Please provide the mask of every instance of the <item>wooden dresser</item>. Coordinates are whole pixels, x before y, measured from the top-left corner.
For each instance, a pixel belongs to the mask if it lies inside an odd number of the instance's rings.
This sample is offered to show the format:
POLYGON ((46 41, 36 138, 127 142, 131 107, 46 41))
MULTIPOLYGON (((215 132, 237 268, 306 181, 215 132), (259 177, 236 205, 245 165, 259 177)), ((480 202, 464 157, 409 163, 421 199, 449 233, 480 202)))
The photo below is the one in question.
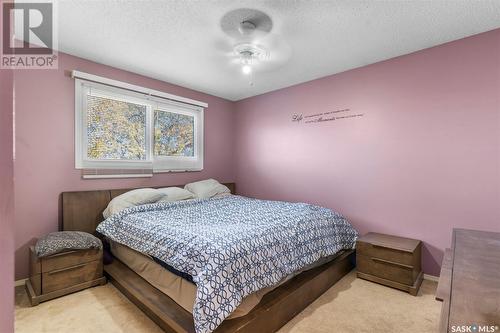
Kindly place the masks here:
POLYGON ((500 233, 460 229, 453 229, 452 247, 446 250, 441 269, 440 277, 436 294, 436 299, 443 301, 440 322, 440 332, 500 332, 500 233))
POLYGON ((30 247, 30 277, 26 282, 26 288, 28 296, 32 305, 36 305, 41 302, 55 298, 93 286, 105 284, 107 279, 103 276, 103 254, 102 250, 76 250, 68 251, 41 258, 37 257, 33 247, 30 247))
POLYGON ((382 284, 408 292, 412 295, 417 295, 420 286, 423 278, 423 274, 421 268, 421 241, 412 239, 394 236, 376 233, 369 233, 358 239, 356 247, 356 254, 357 276, 361 278, 382 284))

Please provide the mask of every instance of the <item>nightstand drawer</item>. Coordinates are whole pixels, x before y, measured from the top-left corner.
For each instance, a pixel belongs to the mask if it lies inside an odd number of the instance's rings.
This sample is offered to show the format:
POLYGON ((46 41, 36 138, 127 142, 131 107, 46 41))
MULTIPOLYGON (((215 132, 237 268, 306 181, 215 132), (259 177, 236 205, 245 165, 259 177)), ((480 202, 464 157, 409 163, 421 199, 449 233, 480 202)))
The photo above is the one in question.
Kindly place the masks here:
POLYGON ((359 254, 382 259, 389 261, 407 265, 413 265, 415 258, 414 253, 403 250, 386 247, 381 245, 358 241, 356 246, 356 250, 359 254))
POLYGON ((422 281, 421 256, 422 242, 418 240, 402 237, 384 234, 370 232, 358 239, 356 245, 358 277, 409 292, 411 295, 416 295, 422 281))
POLYGON ((97 250, 93 249, 91 250, 76 250, 68 251, 60 253, 46 257, 40 258, 41 266, 41 272, 48 272, 78 265, 93 261, 98 260, 102 257, 102 250, 97 250))
POLYGON ((414 273, 413 266, 399 263, 381 258, 365 256, 366 255, 357 254, 357 268, 359 272, 365 273, 389 280, 401 283, 407 285, 412 285, 414 282, 414 273))
POLYGON ((42 273, 42 293, 46 294, 57 290, 66 288, 85 282, 97 279, 102 277, 102 260, 97 260, 95 261, 83 263, 68 267, 66 267, 48 272, 42 273))

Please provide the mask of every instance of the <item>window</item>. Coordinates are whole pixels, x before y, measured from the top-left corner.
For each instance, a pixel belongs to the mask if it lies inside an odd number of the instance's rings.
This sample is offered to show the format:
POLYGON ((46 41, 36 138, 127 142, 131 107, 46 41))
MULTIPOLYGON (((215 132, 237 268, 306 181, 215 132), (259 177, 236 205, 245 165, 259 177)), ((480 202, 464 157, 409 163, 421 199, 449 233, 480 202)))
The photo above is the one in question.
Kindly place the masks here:
POLYGON ((155 156, 161 156, 165 157, 170 156, 181 156, 190 157, 194 156, 194 116, 187 114, 174 113, 169 111, 161 110, 155 110, 154 115, 154 137, 155 141, 154 146, 154 152, 155 156))
MULTIPOLYGON (((182 101, 174 101, 171 95, 98 77, 88 74, 75 72, 84 77, 92 76, 92 81, 78 78, 75 74, 75 114, 76 118, 75 145, 75 163, 77 169, 109 169, 122 169, 149 170, 155 172, 182 171, 193 171, 203 169, 203 106, 190 104, 179 97, 182 101), (107 84, 95 82, 99 78, 107 84), (161 97, 166 94, 168 98, 161 97)), ((192 101, 205 106, 203 102, 192 101)))

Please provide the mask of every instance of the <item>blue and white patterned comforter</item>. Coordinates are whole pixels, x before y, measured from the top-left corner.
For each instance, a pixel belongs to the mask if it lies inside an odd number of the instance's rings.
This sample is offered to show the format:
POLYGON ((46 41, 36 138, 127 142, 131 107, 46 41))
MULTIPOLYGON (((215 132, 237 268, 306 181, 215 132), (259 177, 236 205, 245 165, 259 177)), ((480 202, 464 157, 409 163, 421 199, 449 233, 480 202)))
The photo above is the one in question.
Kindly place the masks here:
POLYGON ((220 198, 150 204, 129 208, 111 216, 98 226, 97 231, 111 239, 138 251, 148 254, 165 262, 180 271, 191 275, 198 288, 193 310, 196 333, 212 332, 230 315, 246 296, 263 288, 275 285, 287 276, 324 257, 335 254, 340 250, 353 248, 358 235, 355 229, 340 215, 328 209, 308 204, 259 200, 233 195, 220 198))

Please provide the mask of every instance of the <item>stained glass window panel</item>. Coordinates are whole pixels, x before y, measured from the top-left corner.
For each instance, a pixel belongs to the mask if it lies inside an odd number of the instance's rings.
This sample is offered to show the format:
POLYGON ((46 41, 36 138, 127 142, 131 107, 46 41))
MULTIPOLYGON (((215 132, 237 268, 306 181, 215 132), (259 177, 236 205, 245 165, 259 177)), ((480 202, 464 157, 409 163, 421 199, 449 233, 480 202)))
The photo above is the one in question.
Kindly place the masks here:
POLYGON ((169 156, 174 157, 178 156, 189 157, 194 157, 194 117, 189 115, 182 114, 159 110, 154 111, 154 152, 155 156, 169 156))
POLYGON ((87 155, 89 159, 98 160, 146 160, 146 117, 147 107, 143 105, 95 96, 87 95, 87 155))

